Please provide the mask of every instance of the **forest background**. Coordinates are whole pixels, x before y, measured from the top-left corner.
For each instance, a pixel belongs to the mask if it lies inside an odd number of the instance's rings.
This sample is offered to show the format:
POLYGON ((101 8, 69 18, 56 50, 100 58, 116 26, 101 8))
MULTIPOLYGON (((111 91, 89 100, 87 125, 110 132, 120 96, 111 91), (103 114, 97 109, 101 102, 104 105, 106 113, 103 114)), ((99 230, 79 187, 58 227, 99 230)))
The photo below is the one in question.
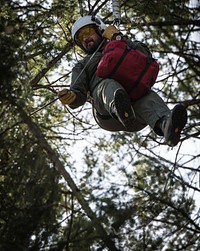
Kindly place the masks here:
POLYGON ((163 98, 170 108, 179 103, 185 104, 188 112, 188 122, 183 132, 180 144, 172 149, 163 144, 163 139, 155 135, 149 127, 137 133, 113 133, 104 131, 98 127, 92 117, 91 106, 89 102, 79 109, 73 111, 61 105, 59 101, 53 102, 43 109, 33 114, 41 106, 55 100, 58 91, 65 87, 69 87, 71 68, 83 55, 81 51, 73 45, 70 31, 73 24, 79 17, 90 14, 99 14, 107 25, 112 23, 113 17, 111 1, 68 1, 60 0, 44 1, 0 0, 0 114, 1 118, 0 131, 0 251, 83 251, 118 250, 129 251, 200 250, 200 225, 199 206, 200 182, 200 96, 200 77, 199 58, 200 38, 199 1, 175 0, 121 1, 121 31, 134 39, 139 39, 148 45, 160 64, 160 73, 154 88, 163 98))

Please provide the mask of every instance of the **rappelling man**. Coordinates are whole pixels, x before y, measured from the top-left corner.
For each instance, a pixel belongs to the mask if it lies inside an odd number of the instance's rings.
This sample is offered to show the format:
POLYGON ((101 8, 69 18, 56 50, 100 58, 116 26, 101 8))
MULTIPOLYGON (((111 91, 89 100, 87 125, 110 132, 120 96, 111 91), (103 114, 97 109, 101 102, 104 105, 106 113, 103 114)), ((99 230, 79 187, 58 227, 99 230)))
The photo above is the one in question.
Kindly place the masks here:
MULTIPOLYGON (((187 115, 186 108, 181 104, 177 104, 171 111, 160 96, 154 91, 151 88, 143 94, 137 99, 133 99, 124 86, 113 78, 102 78, 97 75, 97 69, 102 58, 103 51, 109 40, 112 40, 114 35, 121 35, 120 39, 125 39, 129 49, 135 50, 135 42, 128 39, 120 33, 114 34, 112 28, 107 27, 99 17, 93 16, 84 16, 77 20, 72 27, 72 36, 74 43, 82 49, 86 54, 85 58, 81 60, 73 67, 72 72, 70 90, 65 89, 59 92, 60 101, 64 104, 73 109, 80 107, 87 101, 89 95, 93 100, 92 104, 94 117, 99 126, 104 129, 110 131, 118 131, 137 132, 149 125, 155 133, 160 136, 164 136, 165 143, 170 146, 176 146, 180 140, 181 133, 187 121, 187 115)), ((138 42, 137 49, 148 58, 149 52, 148 47, 141 46, 138 42)), ((138 86, 140 86, 140 81, 138 81, 138 86)))

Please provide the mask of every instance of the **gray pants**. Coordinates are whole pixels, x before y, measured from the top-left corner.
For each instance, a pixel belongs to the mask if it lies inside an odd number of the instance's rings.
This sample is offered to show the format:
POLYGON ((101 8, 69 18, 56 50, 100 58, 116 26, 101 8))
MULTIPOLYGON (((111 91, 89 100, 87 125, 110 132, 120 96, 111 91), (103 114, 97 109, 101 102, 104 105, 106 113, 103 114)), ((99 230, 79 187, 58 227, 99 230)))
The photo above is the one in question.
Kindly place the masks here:
MULTIPOLYGON (((93 95, 94 103, 94 116, 99 126, 104 129, 110 131, 126 131, 126 128, 115 118, 111 117, 111 113, 110 106, 113 101, 114 94, 117 89, 124 89, 119 83, 114 80, 110 79, 105 79, 98 85, 94 91, 93 95)), ((132 132, 141 130, 148 125, 153 129, 155 129, 155 125, 158 120, 164 116, 166 116, 171 112, 167 106, 161 98, 152 90, 140 99, 134 102, 132 102, 132 106, 134 110, 136 117, 135 124, 133 127, 132 132)))

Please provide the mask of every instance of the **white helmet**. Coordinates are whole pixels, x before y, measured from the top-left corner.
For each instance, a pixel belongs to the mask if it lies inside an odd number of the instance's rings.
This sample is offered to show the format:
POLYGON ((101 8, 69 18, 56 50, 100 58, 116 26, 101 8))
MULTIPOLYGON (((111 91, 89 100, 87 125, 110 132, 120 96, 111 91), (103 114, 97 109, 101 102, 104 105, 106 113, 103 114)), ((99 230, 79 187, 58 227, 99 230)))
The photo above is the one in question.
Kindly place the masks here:
POLYGON ((77 45, 81 46, 81 45, 77 43, 76 39, 76 35, 79 30, 85 26, 89 25, 93 25, 97 27, 97 31, 101 32, 101 33, 105 30, 106 26, 100 18, 95 16, 84 16, 86 17, 82 17, 75 22, 72 28, 72 30, 71 34, 74 41, 77 45))

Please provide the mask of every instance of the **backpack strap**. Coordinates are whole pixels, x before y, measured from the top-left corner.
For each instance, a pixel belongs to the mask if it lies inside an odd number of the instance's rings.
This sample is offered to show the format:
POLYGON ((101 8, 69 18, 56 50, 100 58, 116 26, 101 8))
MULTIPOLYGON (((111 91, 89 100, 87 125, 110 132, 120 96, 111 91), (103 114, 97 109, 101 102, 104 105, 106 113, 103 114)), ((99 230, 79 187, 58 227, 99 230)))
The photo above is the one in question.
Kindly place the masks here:
POLYGON ((150 53, 147 58, 146 64, 145 66, 141 72, 138 78, 133 84, 131 88, 127 91, 130 95, 132 91, 133 92, 139 84, 144 75, 147 71, 148 70, 150 65, 154 59, 152 57, 151 53, 150 53))
MULTIPOLYGON (((127 44, 124 51, 122 55, 112 70, 110 74, 108 74, 106 78, 112 78, 112 77, 119 67, 129 51, 132 50, 137 50, 138 45, 139 45, 142 43, 138 41, 135 41, 135 43, 134 47, 129 47, 127 44)), ((138 86, 144 75, 147 71, 148 70, 150 65, 154 59, 153 60, 152 55, 149 51, 149 53, 147 57, 146 65, 145 66, 141 72, 138 78, 133 84, 130 89, 130 90, 127 91, 128 94, 132 94, 130 93, 134 91, 134 89, 138 86)))
POLYGON ((117 70, 126 56, 127 54, 131 49, 129 46, 126 46, 124 51, 120 58, 116 64, 113 68, 111 72, 108 74, 106 78, 111 78, 117 70))

